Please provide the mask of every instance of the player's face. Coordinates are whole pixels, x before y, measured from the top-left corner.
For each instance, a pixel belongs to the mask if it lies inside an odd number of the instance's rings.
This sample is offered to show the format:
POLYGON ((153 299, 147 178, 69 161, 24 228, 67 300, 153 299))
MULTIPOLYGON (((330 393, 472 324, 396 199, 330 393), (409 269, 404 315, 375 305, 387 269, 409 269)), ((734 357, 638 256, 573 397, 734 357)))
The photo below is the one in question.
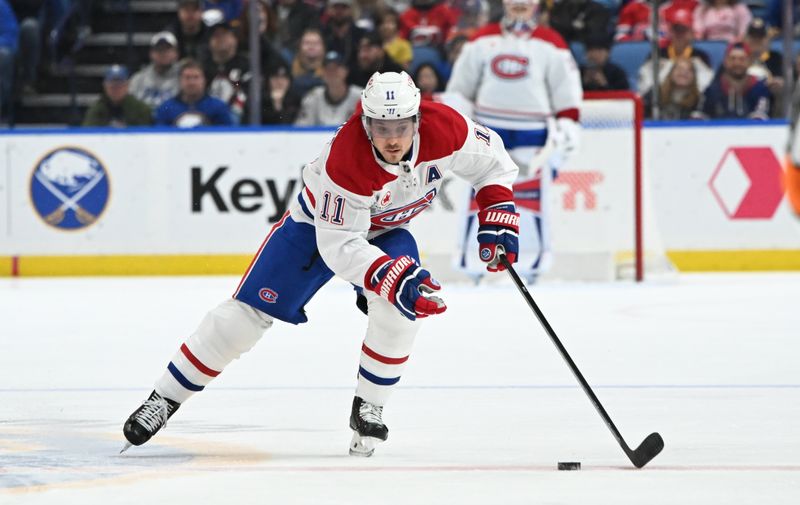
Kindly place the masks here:
POLYGON ((522 22, 526 22, 532 19, 536 10, 536 5, 533 1, 507 0, 504 4, 506 16, 511 19, 522 22))
POLYGON ((371 139, 373 144, 385 161, 394 164, 399 163, 411 147, 415 130, 413 119, 409 118, 395 120, 386 120, 370 119, 368 123, 368 127, 371 139))

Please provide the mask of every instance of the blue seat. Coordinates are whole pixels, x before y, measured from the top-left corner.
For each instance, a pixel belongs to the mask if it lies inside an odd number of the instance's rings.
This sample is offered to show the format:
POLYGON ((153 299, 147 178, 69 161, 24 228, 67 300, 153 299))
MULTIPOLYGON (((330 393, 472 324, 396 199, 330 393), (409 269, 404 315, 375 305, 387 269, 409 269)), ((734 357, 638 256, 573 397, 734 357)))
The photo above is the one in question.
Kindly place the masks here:
POLYGON ((631 90, 637 89, 638 73, 641 66, 644 63, 651 51, 651 43, 648 41, 635 41, 633 42, 619 42, 612 46, 609 57, 610 61, 620 66, 626 72, 631 90))
POLYGON ((584 65, 586 63, 585 54, 585 46, 580 42, 571 42, 569 45, 572 54, 577 64, 580 66, 584 65))
POLYGON ((424 63, 428 63, 438 68, 442 60, 441 52, 435 48, 428 46, 423 46, 413 46, 413 55, 408 70, 410 75, 414 75, 418 67, 424 63))
MULTIPOLYGON (((783 40, 779 38, 771 41, 770 45, 770 49, 777 52, 784 53, 783 40)), ((797 56, 800 51, 800 40, 794 39, 792 46, 792 57, 797 56)))
POLYGON ((693 45, 695 49, 701 50, 706 53, 709 57, 712 68, 714 72, 719 68, 723 61, 728 44, 724 41, 716 40, 704 40, 700 41, 695 41, 693 45))

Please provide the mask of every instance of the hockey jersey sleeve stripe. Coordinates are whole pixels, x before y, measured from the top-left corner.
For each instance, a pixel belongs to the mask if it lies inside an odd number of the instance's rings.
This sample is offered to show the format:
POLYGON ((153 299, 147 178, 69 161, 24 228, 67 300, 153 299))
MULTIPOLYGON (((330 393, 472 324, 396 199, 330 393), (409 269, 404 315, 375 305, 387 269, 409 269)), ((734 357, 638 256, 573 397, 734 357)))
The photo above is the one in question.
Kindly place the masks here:
POLYGON ((513 193, 511 189, 500 185, 489 185, 482 188, 476 195, 475 199, 478 205, 481 210, 485 209, 491 206, 506 202, 513 202, 513 193))
POLYGON ((392 261, 392 258, 387 255, 383 255, 374 261, 367 270, 364 279, 364 286, 368 289, 372 289, 376 284, 376 280, 373 279, 374 274, 385 264, 392 261))
POLYGON ((196 392, 202 391, 205 386, 196 385, 188 380, 177 368, 171 361, 168 365, 168 370, 176 380, 182 386, 188 390, 196 392))
POLYGON ((199 371, 208 376, 214 377, 218 376, 220 372, 212 369, 203 364, 188 348, 185 343, 181 345, 180 350, 184 355, 199 371))
POLYGON ((362 352, 373 359, 381 363, 392 365, 398 365, 404 363, 408 360, 409 356, 405 356, 400 358, 393 358, 385 356, 376 352, 364 344, 362 346, 362 352))
POLYGON ((556 118, 567 118, 571 119, 576 122, 580 121, 579 120, 579 109, 575 108, 566 109, 556 112, 556 118))
POLYGON ((400 377, 389 378, 385 378, 377 376, 368 371, 364 368, 360 366, 359 369, 359 375, 371 382, 377 385, 388 386, 396 384, 400 379, 400 377))

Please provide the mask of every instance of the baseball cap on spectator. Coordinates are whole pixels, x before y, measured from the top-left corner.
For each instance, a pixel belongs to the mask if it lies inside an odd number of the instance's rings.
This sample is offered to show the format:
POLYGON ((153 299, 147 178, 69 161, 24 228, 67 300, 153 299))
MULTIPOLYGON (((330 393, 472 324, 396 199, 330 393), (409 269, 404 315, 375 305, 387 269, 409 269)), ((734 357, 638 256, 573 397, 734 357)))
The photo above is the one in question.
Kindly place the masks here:
POLYGON ((323 65, 326 65, 330 63, 334 63, 342 66, 346 66, 343 56, 339 52, 335 51, 330 51, 325 54, 323 65))
POLYGON ((734 50, 738 49, 743 50, 750 57, 751 51, 750 46, 743 42, 733 42, 728 45, 725 52, 726 57, 734 50))
POLYGON ((762 38, 766 37, 768 32, 766 22, 761 18, 754 18, 749 25, 747 29, 747 35, 754 38, 762 38))
POLYGON ((359 42, 361 44, 366 44, 372 46, 376 46, 383 47, 383 42, 378 32, 366 32, 361 38, 359 42))
POLYGON ((172 32, 166 31, 156 33, 151 39, 150 42, 150 48, 158 48, 166 46, 177 47, 178 43, 176 38, 172 32))
POLYGON ((224 29, 235 35, 236 29, 228 22, 223 20, 219 22, 209 25, 208 30, 208 36, 210 37, 214 35, 219 29, 224 29))
POLYGON ((178 2, 178 6, 179 8, 184 6, 191 5, 197 8, 201 8, 201 0, 179 0, 178 2))
POLYGON ((266 72, 267 76, 270 77, 284 76, 290 78, 291 78, 291 72, 288 65, 284 62, 279 62, 274 64, 267 67, 266 72))
POLYGON ((352 6, 353 0, 329 0, 329 5, 331 6, 335 5, 352 6))
POLYGON ((127 68, 122 65, 115 64, 109 67, 105 73, 104 80, 105 82, 116 81, 124 81, 128 80, 129 76, 129 72, 127 68))
POLYGON ((669 11, 669 15, 667 21, 672 29, 675 29, 679 31, 682 29, 691 29, 693 22, 693 15, 691 11, 687 9, 677 9, 669 11))
POLYGON ((587 36, 585 43, 585 50, 596 49, 604 49, 609 50, 611 46, 611 42, 610 37, 604 35, 596 34, 591 34, 587 36))

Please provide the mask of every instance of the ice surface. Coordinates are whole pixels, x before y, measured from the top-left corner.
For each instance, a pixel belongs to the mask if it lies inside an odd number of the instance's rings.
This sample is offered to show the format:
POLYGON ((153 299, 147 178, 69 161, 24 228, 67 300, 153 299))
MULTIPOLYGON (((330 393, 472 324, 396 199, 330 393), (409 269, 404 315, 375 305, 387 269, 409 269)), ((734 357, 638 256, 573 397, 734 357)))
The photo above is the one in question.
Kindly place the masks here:
POLYGON ((149 444, 120 455, 122 422, 147 395, 181 341, 192 331, 207 310, 232 293, 238 278, 0 279, 0 505, 169 503, 238 504, 798 504, 800 495, 800 274, 687 275, 666 282, 598 284, 552 283, 531 290, 548 319, 630 445, 635 446, 653 430, 662 433, 667 448, 643 470, 634 470, 511 283, 479 287, 448 285, 443 294, 450 310, 424 324, 405 375, 384 414, 391 435, 371 459, 349 458, 347 421, 366 318, 356 310, 351 287, 337 281, 325 287, 307 308, 311 323, 299 327, 278 323, 253 350, 231 366, 203 392, 191 399, 149 444), (581 461, 579 472, 557 472, 557 461, 581 461))

